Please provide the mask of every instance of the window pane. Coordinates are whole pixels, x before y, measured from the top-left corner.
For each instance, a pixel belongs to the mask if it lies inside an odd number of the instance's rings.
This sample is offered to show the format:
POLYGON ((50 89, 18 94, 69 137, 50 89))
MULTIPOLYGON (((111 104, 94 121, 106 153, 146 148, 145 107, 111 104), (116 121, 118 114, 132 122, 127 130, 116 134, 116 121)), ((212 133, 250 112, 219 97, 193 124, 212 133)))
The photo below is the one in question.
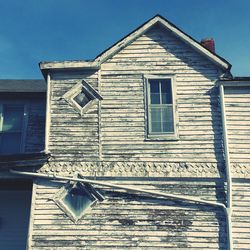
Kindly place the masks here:
POLYGON ((174 132, 173 121, 173 107, 171 106, 166 106, 168 107, 164 107, 161 109, 162 115, 162 132, 174 132))
POLYGON ((154 122, 160 122, 161 120, 161 108, 151 108, 151 121, 154 122))
POLYGON ((161 129, 161 122, 151 122, 151 132, 162 132, 161 129))
POLYGON ((174 132, 173 123, 167 122, 163 122, 162 126, 163 128, 163 132, 166 132, 164 133, 169 132, 174 132))
POLYGON ((89 207, 93 201, 93 199, 81 186, 77 185, 69 191, 66 195, 63 200, 70 210, 74 213, 76 217, 79 217, 83 211, 89 207))
POLYGON ((24 112, 24 107, 23 105, 5 104, 3 106, 3 131, 22 131, 24 112))
POLYGON ((1 154, 9 154, 20 153, 21 149, 20 147, 21 145, 21 133, 3 133, 0 138, 1 142, 1 146, 0 151, 1 149, 1 154))
POLYGON ((150 109, 151 117, 151 132, 161 132, 161 108, 159 107, 156 108, 154 107, 150 109))
POLYGON ((151 80, 149 81, 150 87, 150 94, 151 104, 160 104, 160 96, 159 81, 157 80, 151 80))
POLYGON ((74 101, 75 101, 82 107, 83 107, 91 100, 87 95, 82 92, 80 93, 72 99, 74 99, 74 101))
POLYGON ((150 96, 151 100, 151 104, 160 104, 160 94, 153 93, 152 92, 150 96))
POLYGON ((172 104, 172 98, 171 83, 171 79, 163 79, 165 80, 161 80, 161 88, 162 100, 162 104, 172 104))
POLYGON ((151 125, 150 132, 158 132, 163 133, 174 132, 173 119, 173 107, 171 106, 163 106, 159 107, 153 107, 150 109, 151 121, 151 125))
POLYGON ((153 93, 160 93, 159 86, 159 80, 151 80, 153 79, 149 80, 150 86, 150 92, 153 93))

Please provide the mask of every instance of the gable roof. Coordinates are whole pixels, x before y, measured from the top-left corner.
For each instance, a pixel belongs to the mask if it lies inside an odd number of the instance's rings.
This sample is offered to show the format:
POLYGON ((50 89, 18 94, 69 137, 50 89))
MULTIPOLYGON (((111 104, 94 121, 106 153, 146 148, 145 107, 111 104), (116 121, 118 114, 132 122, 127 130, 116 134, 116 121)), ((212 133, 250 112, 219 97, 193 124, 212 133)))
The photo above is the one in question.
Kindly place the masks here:
POLYGON ((217 65, 225 70, 231 70, 231 64, 225 60, 225 59, 210 51, 204 47, 197 41, 195 39, 188 35, 166 19, 160 15, 156 15, 126 36, 104 51, 95 58, 95 60, 86 62, 87 61, 78 61, 75 64, 74 61, 54 62, 43 62, 39 64, 42 71, 43 70, 54 69, 79 68, 83 68, 87 67, 92 68, 97 68, 104 62, 117 53, 122 49, 142 35, 146 32, 152 27, 157 24, 159 24, 169 30, 180 39, 197 51, 202 54, 217 65))

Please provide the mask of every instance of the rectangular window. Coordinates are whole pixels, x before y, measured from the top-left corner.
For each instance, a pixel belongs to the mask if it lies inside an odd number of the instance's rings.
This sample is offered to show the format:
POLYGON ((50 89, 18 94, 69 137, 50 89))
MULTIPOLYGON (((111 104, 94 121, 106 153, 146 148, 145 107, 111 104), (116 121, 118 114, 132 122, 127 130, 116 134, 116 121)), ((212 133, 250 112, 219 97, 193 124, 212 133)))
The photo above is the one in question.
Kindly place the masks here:
POLYGON ((20 153, 24 151, 23 146, 25 127, 25 106, 24 104, 14 103, 8 102, 10 103, 1 103, 0 106, 0 154, 11 154, 20 153))
POLYGON ((148 137, 154 139, 177 139, 176 122, 174 95, 173 77, 159 77, 154 76, 146 78, 147 88, 147 125, 148 137))

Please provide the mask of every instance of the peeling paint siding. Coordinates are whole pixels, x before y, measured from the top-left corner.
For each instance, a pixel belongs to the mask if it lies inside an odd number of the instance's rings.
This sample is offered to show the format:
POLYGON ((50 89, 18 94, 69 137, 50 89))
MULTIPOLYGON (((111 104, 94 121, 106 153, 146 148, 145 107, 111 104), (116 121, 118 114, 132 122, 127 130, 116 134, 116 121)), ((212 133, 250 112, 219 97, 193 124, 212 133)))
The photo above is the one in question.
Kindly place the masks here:
POLYGON ((250 87, 225 87, 225 96, 226 114, 228 133, 229 143, 229 147, 231 162, 236 163, 241 163, 246 165, 246 166, 250 171, 250 146, 249 148, 250 142, 250 87))
POLYGON ((78 158, 75 159, 85 161, 98 160, 98 104, 93 105, 88 112, 82 117, 61 97, 67 92, 81 79, 86 79, 91 86, 98 90, 98 78, 96 71, 77 73, 80 75, 74 76, 68 76, 68 80, 65 74, 56 74, 52 75, 51 88, 52 88, 51 111, 51 120, 49 144, 49 149, 51 152, 53 158, 61 157, 61 160, 69 161, 68 155, 71 154, 78 158))
POLYGON ((150 30, 107 61, 101 65, 100 79, 98 87, 98 71, 60 72, 52 74, 51 126, 50 130, 49 149, 52 153, 53 161, 63 162, 72 161, 76 163, 84 161, 97 161, 101 159, 105 161, 143 161, 152 162, 156 161, 179 162, 216 163, 223 164, 221 139, 220 108, 218 102, 218 89, 214 84, 220 73, 216 66, 182 42, 176 39, 171 33, 159 27, 150 30), (178 125, 180 138, 178 141, 145 141, 145 114, 144 85, 143 74, 176 74, 177 104, 179 119, 178 125), (75 111, 62 97, 78 80, 85 78, 95 88, 100 91, 104 99, 99 106, 95 104, 88 113, 81 117, 75 111))
POLYGON ((250 208, 250 182, 249 182, 242 180, 243 181, 238 181, 233 183, 233 212, 232 217, 233 233, 233 237, 234 249, 249 249, 250 245, 250 218, 249 214, 250 208))
MULTIPOLYGON (((230 159, 233 165, 238 166, 232 174, 233 178, 239 172, 243 170, 245 174, 250 171, 250 103, 250 87, 225 87, 225 104, 227 127, 230 155, 230 159)), ((242 179, 240 180, 235 180, 233 183, 233 212, 232 216, 233 238, 234 249, 249 249, 250 247, 250 208, 250 186, 249 179, 242 179)))
POLYGON ((109 161, 120 161, 125 160, 144 161, 167 161, 171 162, 178 161, 213 162, 222 162, 221 138, 220 109, 218 102, 218 90, 215 86, 215 81, 219 75, 218 69, 206 59, 182 42, 178 40, 169 32, 158 27, 150 30, 111 58, 101 66, 101 89, 103 98, 101 115, 102 119, 101 129, 102 133, 102 145, 103 159, 109 161), (177 106, 179 118, 179 141, 145 141, 145 125, 144 83, 143 74, 174 74, 176 77, 177 106))
POLYGON ((29 101, 28 120, 26 136, 25 141, 25 152, 38 152, 44 150, 44 145, 45 131, 44 126, 45 128, 45 100, 33 100, 33 99, 29 101))
MULTIPOLYGON (((203 249, 207 244, 212 249, 226 249, 225 217, 221 209, 208 206, 150 197, 150 196, 131 194, 122 191, 118 192, 108 188, 102 188, 101 191, 106 197, 105 201, 97 204, 92 210, 88 211, 82 220, 76 226, 55 204, 50 198, 60 189, 61 184, 42 180, 38 183, 36 191, 35 210, 33 216, 34 223, 33 228, 32 243, 33 249, 76 249, 80 247, 83 249, 99 249, 103 248, 116 249, 154 249, 158 248, 163 249, 169 248, 178 249, 203 249)), ((130 185, 151 190, 155 190, 177 194, 184 194, 198 197, 209 200, 224 201, 224 186, 215 180, 199 182, 185 181, 181 182, 166 180, 131 180, 129 179, 121 181, 111 181, 117 184, 130 185)))

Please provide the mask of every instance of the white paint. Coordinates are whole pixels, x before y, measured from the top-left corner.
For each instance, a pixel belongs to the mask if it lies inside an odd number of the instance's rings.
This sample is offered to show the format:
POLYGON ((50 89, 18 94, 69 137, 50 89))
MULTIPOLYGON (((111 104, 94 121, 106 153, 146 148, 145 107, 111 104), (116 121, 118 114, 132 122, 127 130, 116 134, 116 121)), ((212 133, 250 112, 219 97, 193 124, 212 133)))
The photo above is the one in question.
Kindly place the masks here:
POLYGON ((49 72, 47 75, 47 92, 46 99, 46 116, 45 133, 45 153, 48 153, 49 151, 49 141, 50 133, 51 115, 51 97, 52 93, 51 88, 51 78, 49 72))

